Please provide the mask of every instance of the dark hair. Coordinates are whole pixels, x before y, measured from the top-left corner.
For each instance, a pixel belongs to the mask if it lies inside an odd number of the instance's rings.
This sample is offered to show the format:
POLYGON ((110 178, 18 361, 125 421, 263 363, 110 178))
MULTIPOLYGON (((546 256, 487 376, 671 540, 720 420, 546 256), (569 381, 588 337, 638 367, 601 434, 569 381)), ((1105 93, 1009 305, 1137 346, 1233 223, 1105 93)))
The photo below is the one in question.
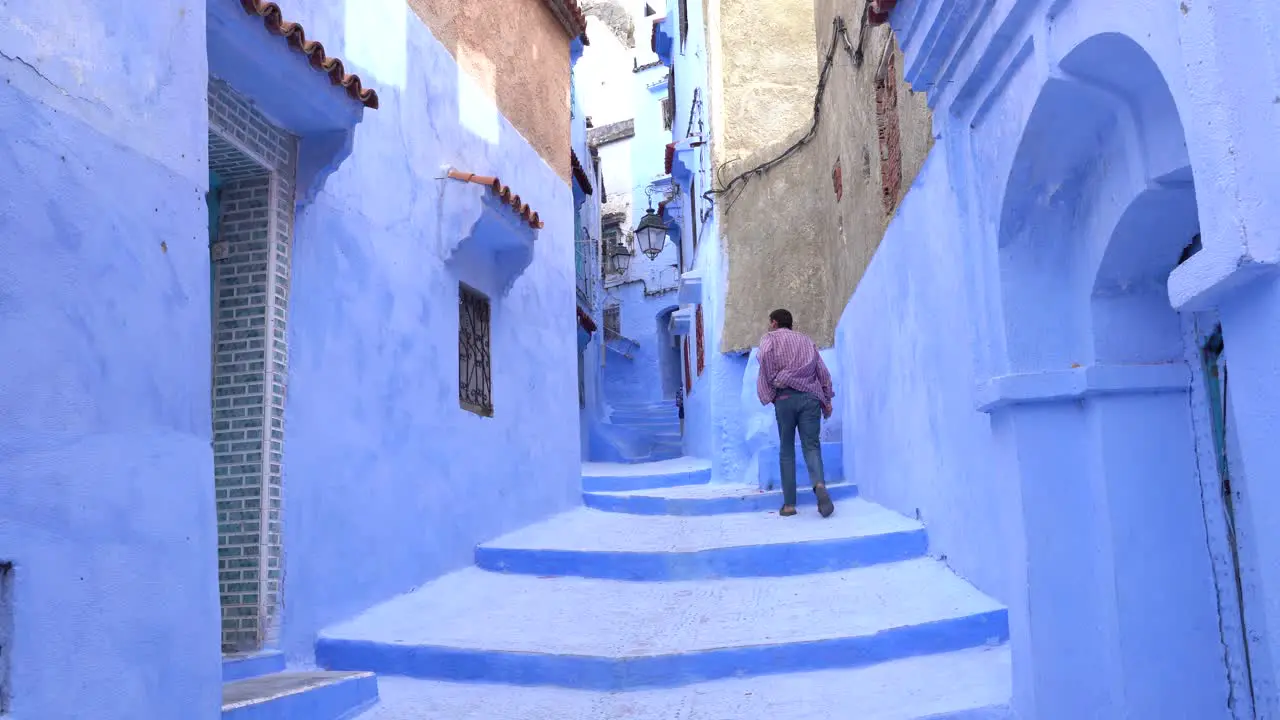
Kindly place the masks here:
POLYGON ((769 316, 770 320, 775 322, 779 328, 791 329, 793 324, 792 314, 787 309, 778 309, 771 312, 769 316))

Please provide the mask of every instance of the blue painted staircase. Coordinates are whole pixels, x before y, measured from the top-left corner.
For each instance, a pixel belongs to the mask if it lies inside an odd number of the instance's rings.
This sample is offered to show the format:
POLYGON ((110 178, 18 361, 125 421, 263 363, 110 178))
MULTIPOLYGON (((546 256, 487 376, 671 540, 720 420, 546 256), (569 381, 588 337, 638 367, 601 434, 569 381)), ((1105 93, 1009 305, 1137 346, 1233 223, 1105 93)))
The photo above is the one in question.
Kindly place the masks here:
POLYGON ((559 720, 633 720, 912 719, 991 720, 1011 718, 1007 612, 928 555, 924 526, 859 498, 852 483, 831 484, 838 511, 829 519, 820 518, 808 492, 797 517, 779 517, 780 493, 749 485, 711 485, 708 463, 682 458, 642 465, 589 463, 583 470, 584 506, 485 543, 476 548, 475 566, 452 573, 323 632, 317 644, 317 661, 333 671, 377 671, 382 701, 360 720, 555 718, 559 720))
POLYGON ((290 671, 286 669, 285 658, 279 651, 269 650, 260 652, 223 657, 222 720, 348 720, 378 701, 378 684, 374 673, 359 671, 336 672, 330 671, 290 671))
POLYGON ((614 442, 607 457, 599 452, 597 459, 633 463, 642 463, 674 459, 681 456, 683 449, 678 409, 674 400, 655 401, 623 401, 610 403, 612 409, 608 419, 599 430, 603 436, 610 438, 614 442))

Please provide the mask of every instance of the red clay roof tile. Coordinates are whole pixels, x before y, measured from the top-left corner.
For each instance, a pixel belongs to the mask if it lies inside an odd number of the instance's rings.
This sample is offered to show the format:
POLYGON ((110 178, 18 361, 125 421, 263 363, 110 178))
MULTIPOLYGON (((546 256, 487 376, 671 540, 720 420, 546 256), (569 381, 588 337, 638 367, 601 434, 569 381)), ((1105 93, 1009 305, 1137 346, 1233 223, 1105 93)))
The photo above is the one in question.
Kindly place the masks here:
POLYGON ((571 38, 585 35, 587 23, 585 15, 576 0, 543 0, 551 12, 562 25, 571 38))
POLYGON ((510 187, 504 184, 496 177, 486 176, 450 169, 447 177, 457 180, 486 186, 501 200, 520 216, 522 220, 534 229, 541 229, 544 224, 537 213, 533 211, 529 205, 522 202, 520 196, 514 193, 510 187))
POLYGON ((580 326, 589 333, 593 333, 597 330, 597 325, 591 317, 581 307, 577 307, 577 316, 580 326))
POLYGON ((333 85, 343 87, 349 96, 371 109, 377 109, 379 105, 377 91, 363 87, 360 78, 356 75, 348 75, 341 60, 335 57, 327 57, 322 43, 307 40, 302 25, 284 20, 281 10, 276 3, 259 0, 239 0, 246 13, 261 17, 268 31, 285 38, 290 46, 302 53, 312 67, 326 73, 333 85))
POLYGON ((571 164, 574 177, 577 181, 585 194, 589 195, 593 195, 593 187, 587 174, 576 155, 576 151, 571 150, 571 164))

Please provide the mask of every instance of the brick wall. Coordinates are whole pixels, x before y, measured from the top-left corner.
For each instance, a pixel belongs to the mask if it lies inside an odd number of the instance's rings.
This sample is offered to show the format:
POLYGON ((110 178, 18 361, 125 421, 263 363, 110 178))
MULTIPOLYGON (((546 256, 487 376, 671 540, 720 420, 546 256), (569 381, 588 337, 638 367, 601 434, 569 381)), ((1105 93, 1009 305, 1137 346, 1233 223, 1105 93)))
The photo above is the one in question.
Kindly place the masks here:
POLYGON ((890 39, 885 68, 876 81, 876 114, 880 153, 881 181, 883 205, 886 213, 892 213, 901 195, 902 171, 901 133, 899 120, 896 58, 894 54, 896 47, 890 39))
POLYGON ((275 640, 283 569, 281 538, 281 466, 287 370, 287 313, 296 167, 297 139, 271 124, 226 84, 211 78, 209 96, 210 122, 210 168, 223 181, 217 243, 214 250, 213 353, 215 484, 219 533, 219 585, 222 608, 222 640, 224 652, 255 650, 275 640))

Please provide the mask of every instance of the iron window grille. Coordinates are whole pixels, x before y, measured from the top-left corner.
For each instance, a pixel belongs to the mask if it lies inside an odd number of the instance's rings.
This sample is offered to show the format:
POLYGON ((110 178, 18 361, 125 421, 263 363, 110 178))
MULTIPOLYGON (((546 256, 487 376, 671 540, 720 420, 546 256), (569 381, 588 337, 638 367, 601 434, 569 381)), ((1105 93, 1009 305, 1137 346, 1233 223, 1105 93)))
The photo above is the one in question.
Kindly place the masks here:
POLYGON ((492 417, 494 410, 492 395, 491 340, 490 330, 491 306, 489 298, 464 284, 459 284, 459 397, 461 408, 485 417, 492 417))
POLYGON ((673 104, 671 98, 663 98, 660 102, 662 111, 664 131, 673 129, 674 117, 673 104))
POLYGON ((621 335, 620 309, 620 305, 613 305, 605 308, 603 320, 604 327, 606 332, 617 335, 621 335))

